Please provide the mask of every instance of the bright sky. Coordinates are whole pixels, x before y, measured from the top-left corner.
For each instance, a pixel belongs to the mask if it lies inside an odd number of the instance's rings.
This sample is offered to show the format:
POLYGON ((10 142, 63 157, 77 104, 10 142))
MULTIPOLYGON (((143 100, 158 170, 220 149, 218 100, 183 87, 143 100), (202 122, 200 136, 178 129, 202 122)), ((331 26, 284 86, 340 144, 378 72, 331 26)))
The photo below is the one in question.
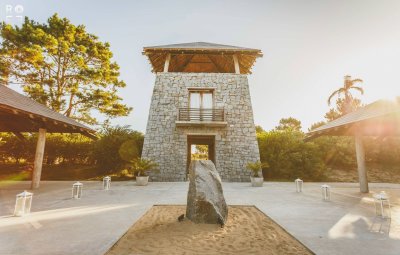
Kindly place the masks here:
MULTIPOLYGON (((262 49, 264 58, 258 59, 249 78, 255 121, 265 129, 272 129, 282 117, 294 117, 302 121, 304 131, 314 122, 321 121, 328 108, 326 101, 331 92, 343 85, 343 76, 347 74, 364 80, 365 95, 361 98, 364 103, 369 103, 382 98, 393 98, 400 94, 400 0, 325 0, 237 1, 231 0, 227 1, 205 0, 199 1, 181 0, 156 1, 68 0, 34 0, 29 1, 15 0, 0 0, 0 20, 6 20, 6 5, 23 5, 23 15, 44 23, 47 18, 56 12, 62 17, 66 17, 76 24, 84 24, 89 32, 99 36, 101 40, 109 42, 115 58, 121 68, 121 77, 128 85, 120 94, 126 103, 135 108, 130 116, 113 120, 112 124, 129 125, 133 128, 144 132, 146 125, 154 79, 149 62, 141 53, 144 46, 201 41, 262 49)), ((16 22, 17 17, 12 17, 12 22, 16 22)))

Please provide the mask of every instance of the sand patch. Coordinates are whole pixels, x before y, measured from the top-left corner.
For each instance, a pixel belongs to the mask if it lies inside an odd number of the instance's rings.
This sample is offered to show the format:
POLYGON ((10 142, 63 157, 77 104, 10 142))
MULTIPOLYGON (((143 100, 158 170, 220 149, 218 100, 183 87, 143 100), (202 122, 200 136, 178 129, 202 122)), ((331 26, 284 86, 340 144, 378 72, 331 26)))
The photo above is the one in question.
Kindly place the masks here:
POLYGON ((224 229, 217 225, 207 224, 196 224, 186 219, 182 222, 177 221, 178 216, 185 213, 186 206, 153 206, 142 218, 137 221, 117 243, 106 253, 107 255, 134 254, 204 254, 212 255, 215 254, 260 254, 264 255, 275 254, 314 254, 264 214, 256 208, 252 206, 229 206, 229 213, 227 222, 224 229))

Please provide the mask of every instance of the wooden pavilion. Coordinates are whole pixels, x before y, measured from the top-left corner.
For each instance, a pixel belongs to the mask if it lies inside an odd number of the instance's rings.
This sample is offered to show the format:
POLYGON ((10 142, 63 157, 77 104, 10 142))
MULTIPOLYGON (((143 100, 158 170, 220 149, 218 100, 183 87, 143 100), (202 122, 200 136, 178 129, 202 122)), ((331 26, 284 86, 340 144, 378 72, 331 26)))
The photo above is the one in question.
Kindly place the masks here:
POLYGON ((181 72, 204 73, 230 73, 251 74, 251 69, 255 62, 257 57, 262 57, 262 50, 234 46, 202 42, 195 42, 193 43, 186 43, 156 46, 144 47, 143 54, 147 56, 152 66, 152 71, 156 73, 159 72, 181 72))
POLYGON ((39 103, 27 97, 22 95, 3 85, 0 85, 0 132, 9 132, 13 133, 18 137, 23 139, 22 132, 38 132, 38 139, 36 148, 33 173, 32 174, 32 189, 38 188, 40 183, 45 143, 46 132, 53 133, 80 133, 95 140, 95 131, 81 124, 74 120, 54 111, 39 103))
POLYGON ((383 100, 379 100, 355 111, 341 117, 308 133, 307 140, 313 139, 322 135, 341 136, 355 136, 355 142, 360 188, 360 192, 367 193, 369 192, 366 167, 365 162, 365 153, 362 140, 362 136, 374 136, 379 137, 396 136, 400 136, 400 101, 395 102, 383 100))

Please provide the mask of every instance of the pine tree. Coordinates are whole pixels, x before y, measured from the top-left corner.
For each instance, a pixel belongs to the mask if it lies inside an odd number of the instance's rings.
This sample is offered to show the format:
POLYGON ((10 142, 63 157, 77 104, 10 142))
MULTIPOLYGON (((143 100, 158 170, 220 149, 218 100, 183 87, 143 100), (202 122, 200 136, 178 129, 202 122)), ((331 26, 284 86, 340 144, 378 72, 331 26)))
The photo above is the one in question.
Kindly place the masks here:
POLYGON ((119 65, 111 60, 113 56, 109 44, 99 41, 98 37, 87 32, 83 25, 74 25, 66 18, 61 18, 55 13, 46 23, 41 24, 26 18, 22 25, 14 27, 5 23, 0 23, 0 33, 2 40, 0 47, 0 84, 15 83, 21 84, 25 93, 33 99, 66 116, 91 124, 96 124, 97 120, 93 116, 93 109, 110 118, 118 116, 127 116, 132 109, 121 102, 122 100, 117 94, 118 89, 125 87, 125 83, 119 79, 119 65))

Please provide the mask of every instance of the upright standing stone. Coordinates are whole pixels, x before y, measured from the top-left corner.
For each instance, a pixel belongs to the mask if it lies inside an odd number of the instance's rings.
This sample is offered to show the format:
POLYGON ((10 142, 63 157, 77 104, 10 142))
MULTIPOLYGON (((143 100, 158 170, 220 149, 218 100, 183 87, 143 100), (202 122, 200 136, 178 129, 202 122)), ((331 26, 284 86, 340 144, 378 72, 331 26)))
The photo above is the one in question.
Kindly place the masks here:
POLYGON ((221 224, 225 224, 228 214, 228 209, 223 194, 222 186, 220 177, 212 161, 208 160, 195 160, 191 162, 189 169, 189 188, 187 200, 187 204, 186 217, 196 223, 221 224))

